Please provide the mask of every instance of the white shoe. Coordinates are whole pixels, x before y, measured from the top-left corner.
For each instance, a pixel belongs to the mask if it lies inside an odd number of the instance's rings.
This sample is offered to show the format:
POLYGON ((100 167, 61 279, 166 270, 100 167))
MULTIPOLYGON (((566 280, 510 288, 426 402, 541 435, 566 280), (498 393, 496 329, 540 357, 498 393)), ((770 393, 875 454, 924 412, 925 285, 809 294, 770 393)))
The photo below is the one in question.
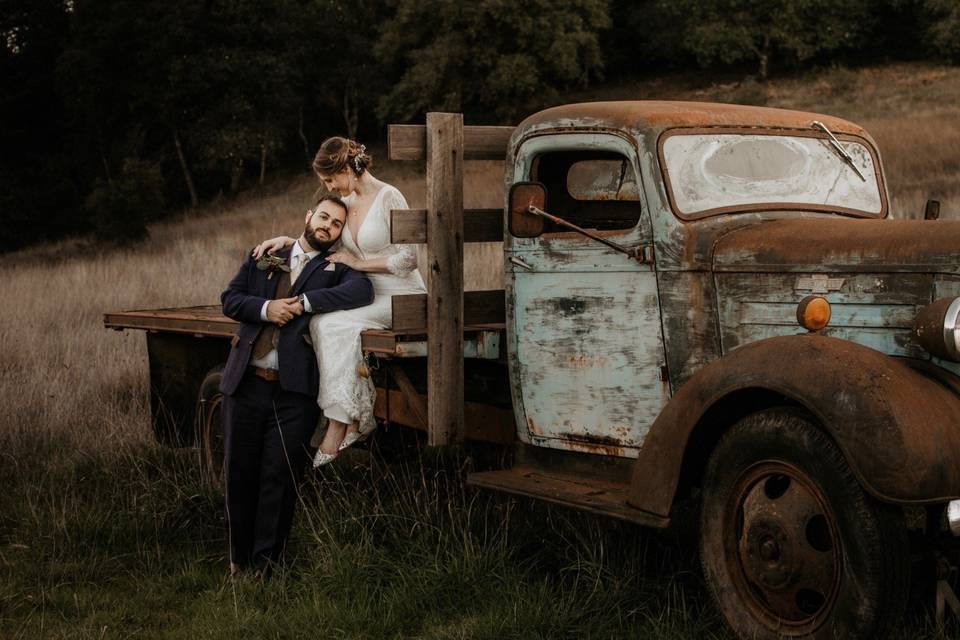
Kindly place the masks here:
POLYGON ((330 454, 325 453, 318 449, 315 455, 313 462, 313 467, 317 468, 328 464, 338 457, 339 452, 330 454))
POLYGON ((358 432, 348 432, 345 436, 340 445, 337 452, 343 451, 362 439, 364 437, 358 432))
POLYGON ((345 436, 338 450, 338 451, 342 451, 347 448, 358 442, 362 442, 368 439, 376 428, 376 425, 373 428, 367 431, 360 430, 353 432, 348 432, 345 436))

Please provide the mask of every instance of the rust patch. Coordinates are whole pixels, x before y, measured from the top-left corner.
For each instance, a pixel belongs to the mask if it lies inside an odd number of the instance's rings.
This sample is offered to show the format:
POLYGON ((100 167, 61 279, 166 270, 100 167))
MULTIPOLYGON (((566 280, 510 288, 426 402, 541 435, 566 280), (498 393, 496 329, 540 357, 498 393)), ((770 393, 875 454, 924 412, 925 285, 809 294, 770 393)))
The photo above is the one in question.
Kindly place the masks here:
POLYGON ((609 359, 607 356, 603 355, 571 354, 568 358, 568 363, 573 367, 579 369, 584 369, 594 367, 599 367, 601 368, 607 366, 609 359))
POLYGON ((941 267, 954 272, 960 265, 955 257, 960 243, 960 221, 885 220, 819 219, 783 219, 745 227, 725 235, 717 241, 714 256, 715 266, 721 270, 727 266, 741 270, 749 265, 758 268, 781 268, 791 266, 808 266, 810 271, 823 271, 840 267, 853 271, 921 271, 941 267))
MULTIPOLYGON (((907 362, 845 340, 814 334, 770 338, 747 344, 707 366, 685 384, 663 410, 646 437, 634 472, 629 501, 635 506, 659 515, 669 513, 689 439, 708 410, 723 398, 740 390, 765 389, 805 406, 834 438, 862 486, 879 500, 901 504, 932 504, 960 497, 960 431, 960 399, 953 392, 910 368, 907 362), (782 366, 786 363, 806 363, 803 367, 782 366)), ((702 429, 723 427, 704 423, 702 429)))
POLYGON ((613 437, 600 435, 567 433, 561 433, 556 437, 568 444, 570 450, 576 450, 616 457, 624 457, 626 450, 621 441, 613 437))
POLYGON ((570 104, 554 107, 531 115, 518 126, 519 132, 547 127, 571 129, 575 131, 585 128, 609 128, 627 130, 639 127, 661 130, 667 127, 707 127, 749 125, 758 127, 808 129, 812 120, 820 120, 833 132, 855 135, 864 135, 865 131, 858 125, 840 118, 816 113, 753 106, 679 101, 623 101, 570 104))
POLYGON ((588 434, 564 433, 560 433, 557 437, 561 439, 566 440, 602 446, 611 446, 620 447, 622 443, 618 439, 611 436, 588 434))

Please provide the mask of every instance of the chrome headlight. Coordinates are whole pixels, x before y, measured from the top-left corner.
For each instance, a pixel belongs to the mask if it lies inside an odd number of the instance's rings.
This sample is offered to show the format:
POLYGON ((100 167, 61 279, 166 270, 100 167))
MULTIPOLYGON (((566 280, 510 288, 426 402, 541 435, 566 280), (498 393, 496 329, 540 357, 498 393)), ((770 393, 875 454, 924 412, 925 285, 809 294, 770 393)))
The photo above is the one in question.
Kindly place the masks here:
POLYGON ((942 298, 921 309, 914 320, 913 333, 916 340, 928 353, 939 358, 956 362, 960 362, 960 317, 960 298, 942 298))

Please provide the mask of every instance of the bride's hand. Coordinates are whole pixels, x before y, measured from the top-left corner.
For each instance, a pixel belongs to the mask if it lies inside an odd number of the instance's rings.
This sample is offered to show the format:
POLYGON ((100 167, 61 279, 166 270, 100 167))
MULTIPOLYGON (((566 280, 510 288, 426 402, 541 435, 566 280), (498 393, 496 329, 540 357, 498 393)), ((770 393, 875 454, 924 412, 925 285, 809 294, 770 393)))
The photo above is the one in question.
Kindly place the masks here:
POLYGON ((273 253, 288 246, 291 246, 296 240, 293 238, 286 236, 279 236, 264 241, 257 245, 253 250, 252 255, 254 259, 258 259, 265 253, 273 253))
POLYGON ((356 270, 359 261, 357 258, 347 251, 339 251, 328 254, 327 260, 332 263, 339 263, 356 270))

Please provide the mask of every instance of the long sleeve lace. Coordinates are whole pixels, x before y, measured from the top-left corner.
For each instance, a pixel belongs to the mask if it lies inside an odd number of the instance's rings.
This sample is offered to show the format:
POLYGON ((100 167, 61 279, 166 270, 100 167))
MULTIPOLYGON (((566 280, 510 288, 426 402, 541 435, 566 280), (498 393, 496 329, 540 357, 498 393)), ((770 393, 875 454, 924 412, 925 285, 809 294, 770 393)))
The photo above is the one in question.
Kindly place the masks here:
MULTIPOLYGON (((389 272, 394 275, 405 276, 417 268, 417 258, 416 245, 406 244, 393 244, 394 252, 387 259, 386 265, 389 272)), ((407 209, 408 205, 402 194, 397 190, 391 188, 384 196, 381 210, 385 218, 386 226, 390 229, 390 210, 395 209, 407 209)))

